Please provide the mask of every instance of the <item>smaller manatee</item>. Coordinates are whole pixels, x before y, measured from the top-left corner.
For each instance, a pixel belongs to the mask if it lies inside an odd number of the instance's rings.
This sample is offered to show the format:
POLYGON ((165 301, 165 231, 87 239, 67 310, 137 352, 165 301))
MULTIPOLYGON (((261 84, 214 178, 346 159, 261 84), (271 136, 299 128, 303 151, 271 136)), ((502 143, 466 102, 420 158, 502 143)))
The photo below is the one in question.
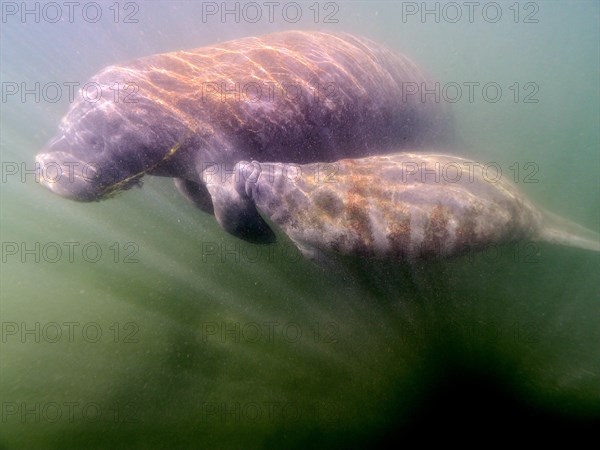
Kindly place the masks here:
MULTIPOLYGON (((512 184, 503 178, 493 179, 480 169, 476 162, 455 156, 433 153, 397 153, 356 159, 344 159, 331 163, 297 165, 277 163, 239 162, 228 179, 206 184, 214 202, 235 200, 239 203, 253 203, 266 220, 278 225, 298 246, 305 255, 314 259, 319 257, 319 252, 407 261, 430 257, 447 257, 500 244, 525 240, 546 241, 600 251, 598 234, 535 206, 512 184)), ((236 223, 235 228, 244 228, 244 223, 236 223)))

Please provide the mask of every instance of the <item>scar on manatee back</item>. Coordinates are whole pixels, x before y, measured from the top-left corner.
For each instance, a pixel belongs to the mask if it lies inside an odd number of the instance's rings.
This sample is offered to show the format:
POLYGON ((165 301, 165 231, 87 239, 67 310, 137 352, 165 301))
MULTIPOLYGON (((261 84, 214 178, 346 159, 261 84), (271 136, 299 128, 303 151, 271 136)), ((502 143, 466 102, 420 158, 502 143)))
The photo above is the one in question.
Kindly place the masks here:
POLYGON ((338 195, 330 191, 326 190, 323 190, 316 193, 313 197, 314 206, 327 215, 329 218, 334 219, 339 217, 344 210, 344 206, 343 202, 338 195))

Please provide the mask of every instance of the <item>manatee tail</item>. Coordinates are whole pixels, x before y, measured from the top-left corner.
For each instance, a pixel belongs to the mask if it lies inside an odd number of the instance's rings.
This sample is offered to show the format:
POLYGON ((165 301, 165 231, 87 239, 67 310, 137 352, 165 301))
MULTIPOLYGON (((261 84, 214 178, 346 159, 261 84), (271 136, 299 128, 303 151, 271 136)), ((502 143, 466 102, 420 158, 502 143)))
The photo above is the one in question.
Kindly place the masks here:
POLYGON ((540 234, 540 240, 557 244, 562 245, 600 252, 600 234, 553 213, 546 210, 542 210, 544 226, 540 234))

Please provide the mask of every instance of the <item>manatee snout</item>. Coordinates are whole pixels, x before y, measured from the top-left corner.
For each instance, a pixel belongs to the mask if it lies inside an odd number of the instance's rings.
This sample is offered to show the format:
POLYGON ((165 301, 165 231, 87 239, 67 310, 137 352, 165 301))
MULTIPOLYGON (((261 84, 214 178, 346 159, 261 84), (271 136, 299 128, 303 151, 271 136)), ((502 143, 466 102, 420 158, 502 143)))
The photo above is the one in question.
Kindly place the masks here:
POLYGON ((98 201, 108 197, 114 192, 114 186, 118 186, 119 190, 129 188, 141 182, 135 178, 128 180, 119 164, 108 161, 88 160, 76 155, 83 152, 73 152, 66 138, 63 136, 54 140, 41 150, 36 156, 36 166, 39 182, 53 192, 63 197, 82 202, 98 201))
POLYGON ((93 182, 94 169, 90 167, 85 171, 84 168, 87 164, 72 154, 64 136, 60 138, 56 139, 41 150, 36 156, 36 167, 40 183, 53 192, 63 197, 78 201, 93 201, 98 199, 99 195, 99 190, 97 184, 93 182))

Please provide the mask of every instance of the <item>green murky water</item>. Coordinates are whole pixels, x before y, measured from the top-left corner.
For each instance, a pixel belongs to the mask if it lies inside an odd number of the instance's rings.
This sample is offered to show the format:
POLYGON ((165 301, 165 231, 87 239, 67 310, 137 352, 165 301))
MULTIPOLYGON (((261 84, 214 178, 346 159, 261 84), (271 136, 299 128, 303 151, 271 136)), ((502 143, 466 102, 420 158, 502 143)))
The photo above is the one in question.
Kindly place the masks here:
POLYGON ((36 152, 53 134, 69 103, 66 93, 54 104, 49 90, 39 99, 6 94, 11 87, 83 82, 105 65, 149 54, 286 29, 334 29, 363 34, 409 54, 444 83, 495 83, 503 89, 500 100, 491 103, 477 87, 473 103, 464 96, 453 105, 462 153, 481 161, 498 163, 536 203, 597 231, 600 223, 600 163, 599 8, 595 2, 499 3, 503 16, 494 24, 495 11, 476 9, 472 23, 440 4, 441 21, 402 14, 403 2, 300 2, 303 18, 292 24, 276 11, 271 24, 266 16, 256 23, 202 17, 202 2, 118 3, 119 23, 114 22, 114 5, 102 3, 103 18, 92 24, 76 8, 72 24, 63 6, 64 19, 54 24, 50 8, 37 24, 33 16, 7 15, 1 26, 1 73, 3 88, 0 147, 3 170, 0 219, 2 245, 0 323, 0 448, 107 448, 126 447, 285 448, 362 446, 386 439, 418 435, 422 430, 491 427, 510 417, 513 428, 536 429, 537 419, 576 425, 600 416, 600 257, 582 250, 528 243, 497 248, 475 255, 410 267, 348 260, 345 276, 329 273, 299 258, 283 235, 276 247, 256 247, 225 234, 211 218, 186 204, 169 179, 147 179, 143 190, 132 190, 112 201, 83 205, 51 195, 29 175, 21 182, 22 162, 31 169, 36 152))

